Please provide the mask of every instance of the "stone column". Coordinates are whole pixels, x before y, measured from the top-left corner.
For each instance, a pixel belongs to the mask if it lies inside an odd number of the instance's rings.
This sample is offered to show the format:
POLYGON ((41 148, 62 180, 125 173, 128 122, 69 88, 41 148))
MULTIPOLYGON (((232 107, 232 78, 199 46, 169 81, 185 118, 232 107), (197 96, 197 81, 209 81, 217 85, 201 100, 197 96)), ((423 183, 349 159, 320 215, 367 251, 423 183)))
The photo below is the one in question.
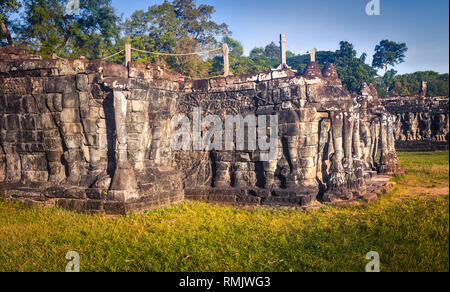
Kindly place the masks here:
POLYGON ((362 156, 361 142, 360 127, 361 122, 360 121, 360 114, 355 112, 354 116, 354 120, 353 137, 353 154, 354 159, 359 160, 361 160, 362 156))
POLYGON ((379 147, 380 131, 380 125, 378 121, 373 121, 371 124, 371 135, 372 139, 371 144, 371 158, 370 156, 371 163, 371 167, 375 168, 376 166, 376 159, 375 159, 378 152, 379 147))
POLYGON ((280 37, 280 41, 281 59, 281 67, 284 68, 286 64, 287 66, 286 50, 286 36, 285 34, 281 34, 280 37))
POLYGON ((353 141, 353 137, 354 117, 352 112, 347 112, 345 113, 344 114, 344 147, 344 168, 347 170, 352 170, 353 166, 353 158, 352 151, 353 141))
POLYGON ((275 160, 271 160, 273 161, 263 162, 264 171, 265 187, 267 189, 277 189, 278 187, 275 181, 275 172, 277 168, 277 161, 275 160))
POLYGON ((381 118, 381 150, 380 169, 381 173, 385 173, 388 167, 387 168, 389 158, 388 157, 389 152, 388 141, 388 120, 387 115, 383 114, 381 118))
POLYGON ((343 113, 341 112, 332 112, 331 115, 333 143, 335 153, 334 153, 337 160, 342 161, 343 157, 343 113))
POLYGON ((125 67, 127 67, 128 69, 129 64, 131 61, 131 44, 127 43, 126 45, 125 43, 125 56, 126 58, 125 63, 125 67))
POLYGON ((389 114, 383 117, 382 129, 382 139, 386 139, 386 143, 383 143, 382 155, 381 162, 380 172, 393 175, 401 173, 401 170, 395 148, 394 128, 393 121, 393 117, 389 114))
POLYGON ((341 186, 346 183, 344 169, 342 164, 343 156, 343 112, 331 112, 330 116, 331 118, 332 135, 334 152, 330 158, 331 162, 330 172, 329 176, 328 183, 329 188, 334 189, 341 186))
POLYGON ((387 119, 387 132, 388 138, 387 136, 388 142, 388 150, 390 154, 394 154, 396 155, 395 145, 394 128, 394 123, 393 118, 390 114, 387 119))
POLYGON ((360 117, 360 113, 355 113, 354 116, 353 140, 353 161, 354 173, 356 176, 358 183, 359 187, 365 184, 364 177, 364 173, 366 169, 364 161, 363 161, 361 144, 360 125, 361 124, 360 117))
POLYGON ((224 77, 230 76, 229 61, 229 48, 228 44, 224 43, 222 48, 223 52, 224 70, 224 77))
POLYGON ((114 90, 114 113, 116 128, 118 147, 117 163, 111 188, 110 194, 114 200, 126 201, 138 197, 136 177, 133 168, 128 161, 128 156, 127 133, 126 127, 127 105, 127 101, 123 91, 114 90))
POLYGON ((323 119, 320 121, 319 142, 318 154, 317 163, 317 176, 322 185, 325 185, 328 177, 327 172, 329 165, 329 160, 328 162, 329 154, 329 149, 327 149, 327 145, 332 146, 331 137, 331 131, 330 133, 331 124, 329 119, 323 119))
POLYGON ((316 49, 312 49, 309 51, 310 57, 310 61, 314 63, 315 61, 316 63, 316 49))

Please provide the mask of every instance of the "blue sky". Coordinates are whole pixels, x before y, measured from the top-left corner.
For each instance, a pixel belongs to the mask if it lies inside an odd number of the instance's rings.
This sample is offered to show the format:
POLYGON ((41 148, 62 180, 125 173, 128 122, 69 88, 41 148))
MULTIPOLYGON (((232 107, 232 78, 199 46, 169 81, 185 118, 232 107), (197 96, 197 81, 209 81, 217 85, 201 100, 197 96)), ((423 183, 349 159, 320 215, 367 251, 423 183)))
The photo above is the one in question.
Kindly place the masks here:
MULTIPOLYGON (((369 55, 367 62, 371 62, 375 46, 383 39, 406 43, 409 49, 405 63, 398 65, 395 69, 402 73, 409 73, 417 71, 432 70, 443 73, 449 73, 449 0, 380 0, 381 8, 381 16, 368 16, 364 10, 369 0, 209 0, 197 0, 197 4, 206 4, 213 5, 216 9, 213 19, 217 22, 226 22, 233 33, 232 37, 238 40, 243 44, 246 54, 256 46, 264 46, 272 41, 278 41, 280 33, 286 33, 288 49, 296 53, 303 53, 312 48, 320 50, 338 50, 340 40, 345 40, 353 43, 359 54, 365 52, 369 55)), ((119 14, 127 16, 139 9, 145 9, 151 5, 163 3, 163 0, 112 0, 113 4, 119 14)))

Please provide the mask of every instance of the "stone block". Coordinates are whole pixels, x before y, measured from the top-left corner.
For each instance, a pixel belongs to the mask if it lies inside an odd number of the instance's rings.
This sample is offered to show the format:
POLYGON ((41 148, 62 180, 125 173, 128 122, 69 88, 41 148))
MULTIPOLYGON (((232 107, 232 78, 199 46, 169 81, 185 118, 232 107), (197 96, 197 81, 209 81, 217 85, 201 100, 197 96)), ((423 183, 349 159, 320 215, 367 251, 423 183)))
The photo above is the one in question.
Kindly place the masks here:
POLYGON ((78 90, 81 91, 89 91, 89 79, 87 75, 85 74, 78 74, 76 77, 76 85, 78 90))
POLYGON ((304 146, 306 147, 302 147, 299 151, 299 154, 301 158, 316 157, 317 153, 317 147, 315 146, 304 146))
POLYGON ((16 115, 7 115, 6 119, 7 121, 7 130, 12 131, 16 131, 20 129, 19 124, 19 117, 16 115))
POLYGON ((290 124, 284 124, 279 126, 280 128, 280 135, 285 136, 298 136, 299 134, 299 128, 298 124, 292 123, 290 124))
POLYGON ((80 105, 79 101, 79 97, 78 93, 74 92, 70 92, 72 93, 67 93, 63 94, 62 99, 62 101, 63 109, 78 108, 80 105))
POLYGON ((79 123, 80 121, 80 116, 79 109, 67 108, 61 112, 61 122, 66 123, 79 123))
POLYGON ((96 134, 98 130, 97 121, 96 119, 84 119, 83 122, 84 131, 87 133, 92 134, 96 134))

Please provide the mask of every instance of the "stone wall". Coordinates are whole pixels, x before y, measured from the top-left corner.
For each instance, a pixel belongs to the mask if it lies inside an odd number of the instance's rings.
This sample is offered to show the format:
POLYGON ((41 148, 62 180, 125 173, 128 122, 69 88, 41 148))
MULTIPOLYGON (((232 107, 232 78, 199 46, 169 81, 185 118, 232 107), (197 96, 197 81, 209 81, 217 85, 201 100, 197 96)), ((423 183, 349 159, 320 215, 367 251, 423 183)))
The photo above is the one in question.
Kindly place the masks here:
POLYGON ((422 151, 445 150, 449 149, 448 140, 449 142, 449 101, 448 97, 441 97, 425 98, 418 96, 413 96, 409 97, 396 97, 384 98, 382 101, 387 110, 392 114, 394 118, 396 145, 397 150, 404 151, 422 151))
POLYGON ((179 202, 184 199, 179 173, 175 169, 168 142, 170 118, 174 113, 178 92, 176 78, 163 70, 154 67, 142 68, 137 64, 132 64, 129 71, 123 66, 82 59, 76 60, 42 60, 30 56, 14 57, 24 52, 15 49, 16 54, 10 59, 3 53, 0 65, 0 176, 1 188, 5 196, 19 198, 25 202, 38 202, 65 207, 81 211, 86 210, 111 213, 122 213, 179 202), (119 106, 125 109, 126 116, 124 121, 126 137, 125 145, 121 145, 116 130, 115 96, 118 92, 126 96, 125 103, 119 106), (133 170, 132 175, 123 175, 118 160, 119 147, 125 147, 126 155, 133 170))
POLYGON ((334 68, 330 63, 322 73, 315 62, 311 62, 304 74, 300 75, 287 69, 251 75, 245 75, 177 83, 177 75, 159 67, 130 63, 128 68, 120 65, 82 59, 74 60, 42 60, 19 49, 1 48, 0 53, 0 194, 8 198, 24 202, 59 206, 80 211, 103 212, 114 214, 125 214, 180 202, 185 198, 246 204, 304 206, 316 200, 333 202, 364 197, 367 189, 372 190, 371 179, 379 174, 392 174, 400 171, 394 145, 394 120, 380 102, 372 85, 364 85, 360 95, 352 96, 343 88, 334 68), (201 107, 204 114, 216 114, 222 118, 226 115, 277 115, 279 123, 277 139, 279 145, 276 159, 262 163, 260 156, 266 153, 256 151, 172 151, 170 145, 172 133, 171 118, 178 114, 186 114, 190 118, 195 107, 201 107), (382 159, 374 159, 380 150, 382 159))
POLYGON ((378 172, 391 174, 399 171, 393 136, 393 119, 379 102, 374 87, 365 85, 360 96, 351 96, 342 86, 334 67, 330 64, 321 72, 316 63, 311 62, 303 75, 297 75, 289 70, 267 72, 253 75, 245 75, 188 82, 184 83, 182 89, 183 93, 178 103, 178 111, 190 116, 194 108, 202 107, 203 115, 214 114, 220 116, 223 121, 226 115, 278 115, 279 123, 279 151, 276 161, 260 162, 260 151, 240 151, 180 152, 175 154, 180 169, 184 169, 185 196, 190 199, 271 205, 306 205, 318 199, 322 201, 351 200, 364 195, 367 181, 378 172), (382 151, 381 161, 374 161, 378 150, 382 151))

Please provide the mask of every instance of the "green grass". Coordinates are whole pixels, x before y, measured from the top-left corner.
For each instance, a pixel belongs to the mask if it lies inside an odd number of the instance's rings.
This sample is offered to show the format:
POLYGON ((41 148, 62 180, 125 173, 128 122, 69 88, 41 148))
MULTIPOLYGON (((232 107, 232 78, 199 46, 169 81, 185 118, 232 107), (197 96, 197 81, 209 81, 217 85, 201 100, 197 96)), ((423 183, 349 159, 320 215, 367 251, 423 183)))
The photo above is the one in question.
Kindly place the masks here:
POLYGON ((368 262, 364 257, 370 250, 380 253, 382 271, 449 271, 449 207, 448 184, 449 152, 430 153, 399 154, 402 165, 409 171, 405 178, 393 178, 398 184, 396 188, 376 203, 364 206, 338 207, 327 206, 318 210, 300 211, 276 210, 246 210, 214 206, 197 202, 189 202, 167 209, 148 212, 144 214, 117 218, 79 214, 53 208, 35 207, 31 208, 0 201, 0 271, 64 271, 67 263, 65 256, 68 251, 77 251, 81 258, 81 271, 234 271, 363 271, 368 262))

